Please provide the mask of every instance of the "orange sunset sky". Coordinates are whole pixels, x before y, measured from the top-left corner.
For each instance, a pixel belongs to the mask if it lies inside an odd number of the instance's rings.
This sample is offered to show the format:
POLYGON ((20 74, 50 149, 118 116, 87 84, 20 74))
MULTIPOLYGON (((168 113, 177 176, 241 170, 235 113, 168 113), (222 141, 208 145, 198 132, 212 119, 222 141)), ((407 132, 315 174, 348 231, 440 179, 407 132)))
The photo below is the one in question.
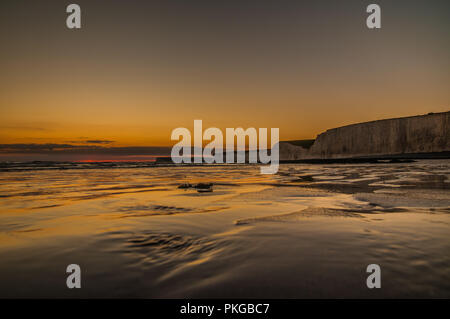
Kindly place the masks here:
POLYGON ((328 128, 370 120, 446 111, 450 109, 450 60, 448 54, 450 48, 449 1, 376 1, 382 7, 382 29, 370 31, 365 25, 367 1, 109 1, 77 1, 82 10, 82 29, 70 31, 65 24, 65 1, 17 1, 0 4, 0 34, 2 46, 0 53, 0 144, 35 144, 98 145, 112 147, 151 146, 171 146, 170 133, 176 127, 193 128, 193 119, 202 119, 204 127, 279 127, 281 140, 313 138, 328 128))

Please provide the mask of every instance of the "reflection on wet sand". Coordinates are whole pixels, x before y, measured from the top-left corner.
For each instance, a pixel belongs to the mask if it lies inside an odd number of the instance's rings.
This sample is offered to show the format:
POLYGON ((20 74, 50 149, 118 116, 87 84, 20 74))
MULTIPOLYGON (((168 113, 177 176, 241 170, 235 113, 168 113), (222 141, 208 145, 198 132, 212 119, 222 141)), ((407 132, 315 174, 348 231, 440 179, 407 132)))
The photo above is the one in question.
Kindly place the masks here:
POLYGON ((0 297, 240 297, 291 298, 314 297, 450 297, 450 202, 449 187, 450 162, 445 160, 391 164, 366 164, 318 165, 295 164, 281 165, 278 175, 260 175, 258 166, 244 165, 226 166, 156 167, 147 165, 140 167, 119 166, 97 168, 93 166, 62 169, 41 167, 37 170, 22 164, 9 168, 5 166, 0 174, 0 259, 0 297), (65 267, 71 263, 79 263, 83 272, 83 289, 69 291, 65 286, 65 267), (383 289, 369 290, 365 285, 365 267, 371 263, 378 263, 383 269, 383 289), (183 184, 208 185, 208 192, 199 192, 196 187, 178 187, 183 184))

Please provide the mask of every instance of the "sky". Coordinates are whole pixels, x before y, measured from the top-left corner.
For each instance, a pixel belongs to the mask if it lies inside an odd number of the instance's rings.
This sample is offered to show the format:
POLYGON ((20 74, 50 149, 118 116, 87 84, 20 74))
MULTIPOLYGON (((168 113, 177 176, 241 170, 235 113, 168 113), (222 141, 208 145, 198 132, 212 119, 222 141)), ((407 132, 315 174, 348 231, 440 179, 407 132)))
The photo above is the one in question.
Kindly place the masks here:
POLYGON ((450 1, 427 1, 405 0, 288 1, 222 0, 213 1, 181 0, 142 1, 99 0, 45 1, 1 0, 0 8, 0 160, 40 160, 45 159, 84 160, 157 155, 176 142, 170 140, 171 131, 179 126, 193 130, 194 119, 203 119, 203 127, 280 128, 280 140, 309 139, 330 128, 360 122, 450 110, 450 1), (81 6, 82 29, 66 28, 66 6, 73 2, 81 6), (381 6, 381 29, 368 29, 366 8, 372 2, 381 6))

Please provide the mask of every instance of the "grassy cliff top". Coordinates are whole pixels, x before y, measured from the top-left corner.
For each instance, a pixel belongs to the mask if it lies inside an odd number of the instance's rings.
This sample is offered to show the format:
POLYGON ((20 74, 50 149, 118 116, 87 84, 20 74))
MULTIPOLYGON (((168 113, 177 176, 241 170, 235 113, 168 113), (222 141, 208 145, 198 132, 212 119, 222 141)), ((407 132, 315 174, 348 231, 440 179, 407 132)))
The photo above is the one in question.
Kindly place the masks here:
POLYGON ((304 148, 309 149, 313 144, 315 140, 316 139, 304 139, 306 140, 301 140, 283 141, 283 142, 291 144, 296 146, 300 146, 304 148))

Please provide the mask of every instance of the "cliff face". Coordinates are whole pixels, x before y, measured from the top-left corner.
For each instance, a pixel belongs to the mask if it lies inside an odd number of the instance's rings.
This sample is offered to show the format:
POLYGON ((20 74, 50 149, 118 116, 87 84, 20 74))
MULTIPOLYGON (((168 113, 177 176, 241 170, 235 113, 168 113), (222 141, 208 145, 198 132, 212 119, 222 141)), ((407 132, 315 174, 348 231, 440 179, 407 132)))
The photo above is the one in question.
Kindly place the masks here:
POLYGON ((401 118, 381 120, 350 125, 329 130, 317 136, 316 140, 309 150, 297 146, 280 144, 280 160, 320 158, 342 158, 376 156, 450 151, 450 112, 444 112, 425 115, 401 118))

